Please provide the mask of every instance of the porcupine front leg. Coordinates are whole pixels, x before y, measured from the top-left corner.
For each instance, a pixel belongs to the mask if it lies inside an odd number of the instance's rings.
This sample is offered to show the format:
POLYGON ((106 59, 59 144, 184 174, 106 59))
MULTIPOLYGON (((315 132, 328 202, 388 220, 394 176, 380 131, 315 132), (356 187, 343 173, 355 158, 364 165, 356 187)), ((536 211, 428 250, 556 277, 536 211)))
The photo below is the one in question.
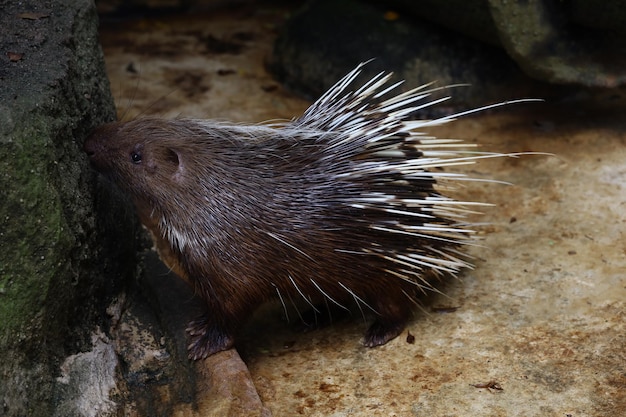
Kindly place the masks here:
MULTIPOLYGON (((219 291, 225 285, 214 285, 214 281, 219 282, 219 277, 214 276, 213 281, 205 278, 194 280, 196 292, 202 299, 204 303, 204 311, 198 318, 190 322, 186 330, 189 338, 188 353, 191 360, 203 359, 218 352, 232 348, 234 344, 236 332, 242 319, 247 316, 247 307, 245 303, 233 303, 233 297, 229 297, 223 291, 219 291)), ((201 277, 209 276, 206 274, 201 277)))

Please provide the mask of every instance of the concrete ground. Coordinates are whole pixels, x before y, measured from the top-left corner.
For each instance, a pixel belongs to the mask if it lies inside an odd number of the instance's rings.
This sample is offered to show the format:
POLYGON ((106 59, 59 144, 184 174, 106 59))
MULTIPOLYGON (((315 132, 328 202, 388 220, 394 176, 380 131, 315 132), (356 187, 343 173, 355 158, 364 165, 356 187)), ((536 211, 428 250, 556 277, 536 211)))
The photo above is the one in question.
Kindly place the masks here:
MULTIPOLYGON (((443 286, 444 295, 434 294, 406 329, 416 338, 409 344, 406 333, 381 348, 366 349, 359 342, 366 325, 360 317, 306 334, 293 333, 281 319, 281 306, 269 305, 256 315, 245 331, 237 348, 248 366, 261 399, 276 416, 603 416, 626 415, 626 137, 625 102, 617 92, 567 102, 512 106, 493 113, 467 117, 428 133, 482 144, 484 150, 503 152, 536 151, 555 155, 494 159, 463 169, 467 174, 509 182, 515 185, 469 183, 457 196, 496 204, 476 220, 487 224, 479 228, 483 245, 470 248, 475 267, 443 286)), ((253 13, 236 12, 121 22, 104 22, 101 30, 108 71, 121 118, 130 119, 144 115, 183 116, 251 122, 296 117, 310 104, 286 92, 266 72, 263 65, 285 11, 267 8, 253 13)))

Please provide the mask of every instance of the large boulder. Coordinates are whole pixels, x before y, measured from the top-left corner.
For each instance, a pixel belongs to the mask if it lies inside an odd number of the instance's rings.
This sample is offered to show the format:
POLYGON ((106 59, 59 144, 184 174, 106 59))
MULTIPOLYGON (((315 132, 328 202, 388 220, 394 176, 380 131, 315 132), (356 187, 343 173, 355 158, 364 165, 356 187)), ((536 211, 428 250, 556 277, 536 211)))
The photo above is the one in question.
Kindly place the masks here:
MULTIPOLYGON (((0 357, 0 413, 4 416, 52 416, 57 406, 75 394, 68 387, 76 365, 101 367, 86 385, 97 388, 81 394, 88 401, 83 407, 105 413, 112 408, 108 397, 117 362, 108 338, 103 332, 109 319, 105 309, 135 270, 135 235, 137 226, 128 204, 111 192, 111 188, 99 186, 94 194, 95 177, 82 153, 82 142, 92 128, 114 118, 115 114, 97 35, 97 14, 90 0, 59 0, 43 3, 36 0, 2 1, 0 5, 0 157, 0 357), (65 360, 82 352, 92 353, 70 363, 65 360)), ((65 407, 65 415, 82 415, 75 407, 65 407)))

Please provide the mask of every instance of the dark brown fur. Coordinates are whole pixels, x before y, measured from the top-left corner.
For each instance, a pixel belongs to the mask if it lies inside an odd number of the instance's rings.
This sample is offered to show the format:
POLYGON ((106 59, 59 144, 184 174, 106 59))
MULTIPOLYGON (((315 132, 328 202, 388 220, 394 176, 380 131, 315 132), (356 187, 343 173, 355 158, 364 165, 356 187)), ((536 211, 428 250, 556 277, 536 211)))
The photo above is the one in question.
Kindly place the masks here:
MULTIPOLYGON (((364 345, 371 346, 383 345, 402 331, 411 313, 412 296, 416 291, 416 284, 404 281, 385 271, 396 266, 380 256, 377 249, 382 246, 385 253, 404 252, 408 246, 415 249, 433 242, 369 229, 372 220, 383 217, 384 213, 357 210, 347 205, 353 195, 373 190, 382 185, 362 184, 354 180, 330 180, 331 173, 350 171, 356 162, 348 158, 324 158, 328 141, 321 132, 298 136, 288 129, 217 124, 211 129, 190 120, 143 119, 124 123, 113 123, 100 127, 87 140, 85 147, 93 165, 130 194, 145 225, 150 229, 165 262, 193 285, 206 304, 207 314, 190 324, 190 357, 198 359, 232 347, 236 330, 263 301, 279 296, 286 300, 305 300, 313 305, 326 298, 326 303, 348 305, 355 301, 374 310, 376 319, 365 335, 364 345), (371 249, 371 253, 364 253, 363 247, 371 249)), ((383 191, 420 197, 433 194, 433 181, 423 180, 418 187, 389 186, 383 191)))

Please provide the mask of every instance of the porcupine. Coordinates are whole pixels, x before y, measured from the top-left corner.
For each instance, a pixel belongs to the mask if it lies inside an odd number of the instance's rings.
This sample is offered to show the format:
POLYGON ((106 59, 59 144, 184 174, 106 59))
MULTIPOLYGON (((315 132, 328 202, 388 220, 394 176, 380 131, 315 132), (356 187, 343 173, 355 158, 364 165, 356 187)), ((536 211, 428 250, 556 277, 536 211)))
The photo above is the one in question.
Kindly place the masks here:
POLYGON ((364 346, 372 347, 384 344, 401 333, 412 313, 417 293, 433 289, 433 279, 444 274, 455 275, 470 264, 460 248, 472 241, 473 228, 465 223, 466 207, 482 203, 457 201, 442 194, 448 183, 468 177, 440 169, 500 154, 469 151, 459 141, 425 136, 420 129, 448 122, 460 114, 429 120, 409 120, 417 110, 439 103, 448 97, 428 101, 431 92, 426 85, 394 96, 401 82, 390 84, 390 73, 380 73, 355 89, 351 89, 362 70, 363 63, 336 83, 297 119, 278 125, 243 125, 191 119, 166 120, 149 118, 107 124, 96 129, 83 145, 94 167, 131 195, 141 219, 152 234, 163 261, 193 286, 206 305, 206 313, 188 326, 190 359, 199 359, 233 346, 236 332, 253 311, 264 301, 277 296, 281 301, 302 299, 313 308, 321 302, 345 309, 352 303, 372 311, 375 319, 364 336, 364 346))

